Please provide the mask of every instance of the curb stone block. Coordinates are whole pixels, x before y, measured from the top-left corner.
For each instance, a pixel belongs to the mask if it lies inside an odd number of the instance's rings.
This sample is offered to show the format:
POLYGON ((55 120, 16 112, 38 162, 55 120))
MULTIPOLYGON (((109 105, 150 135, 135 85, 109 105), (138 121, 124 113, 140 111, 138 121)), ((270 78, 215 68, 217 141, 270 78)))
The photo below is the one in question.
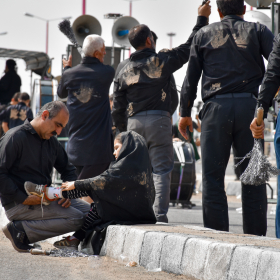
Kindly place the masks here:
POLYGON ((271 251, 263 251, 260 257, 256 278, 254 279, 259 280, 279 280, 280 276, 280 253, 276 251, 275 252, 271 251))
POLYGON ((231 262, 230 268, 228 276, 228 280, 255 280, 256 275, 259 261, 262 251, 261 249, 254 248, 250 246, 240 246, 235 249, 231 262))
POLYGON ((148 231, 139 229, 131 228, 127 234, 124 244, 123 255, 129 258, 129 261, 134 261, 139 264, 140 258, 141 249, 145 234, 148 231))
POLYGON ((182 274, 181 269, 181 264, 183 252, 185 245, 185 244, 189 238, 189 237, 185 235, 175 234, 170 234, 164 239, 162 248, 160 266, 163 270, 167 272, 171 272, 177 274, 182 274))
POLYGON ((206 259, 204 271, 204 275, 203 279, 208 280, 226 280, 230 265, 232 256, 232 254, 237 246, 235 244, 219 243, 214 243, 213 241, 213 243, 209 245, 208 251, 206 259))
POLYGON ((202 226, 195 226, 183 225, 184 228, 193 229, 193 230, 206 231, 215 231, 213 229, 201 227, 202 226))
POLYGON ((213 242, 208 239, 198 238, 192 238, 188 239, 183 252, 181 267, 182 274, 189 276, 194 277, 198 279, 203 279, 205 263, 209 247, 213 242))
POLYGON ((124 244, 127 234, 131 228, 127 226, 110 226, 107 231, 106 238, 104 244, 106 244, 106 247, 102 248, 102 253, 106 251, 106 255, 112 258, 118 259, 121 254, 122 254, 123 250, 124 244))
POLYGON ((154 263, 154 264, 158 269, 160 266, 160 262, 163 243, 164 239, 167 235, 167 233, 161 232, 149 232, 145 234, 145 235, 141 250, 140 259, 139 265, 146 267, 149 263, 154 263))

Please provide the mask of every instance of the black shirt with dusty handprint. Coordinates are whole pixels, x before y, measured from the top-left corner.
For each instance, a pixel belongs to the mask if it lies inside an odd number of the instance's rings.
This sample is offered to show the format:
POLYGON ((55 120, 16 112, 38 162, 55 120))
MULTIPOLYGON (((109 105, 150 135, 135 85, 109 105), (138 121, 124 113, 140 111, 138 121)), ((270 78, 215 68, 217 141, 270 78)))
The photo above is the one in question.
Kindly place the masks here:
POLYGON ((191 48, 187 72, 181 91, 180 108, 181 117, 191 116, 191 110, 196 96, 198 83, 202 73, 201 90, 202 100, 204 101, 216 95, 220 95, 230 93, 252 93, 257 97, 258 93, 258 89, 262 81, 265 71, 263 57, 268 58, 271 51, 274 36, 266 26, 258 23, 246 22, 241 17, 233 15, 224 16, 223 21, 214 23, 200 29, 194 37, 191 48))
POLYGON ((142 50, 137 51, 131 55, 128 63, 121 70, 115 78, 114 85, 114 103, 112 113, 115 126, 121 131, 126 130, 126 119, 142 111, 153 110, 161 110, 171 112, 172 110, 170 87, 171 75, 185 64, 189 58, 190 48, 193 37, 199 29, 207 24, 207 18, 203 16, 199 16, 192 33, 187 42, 172 50, 165 49, 157 53, 152 49, 147 48, 142 50))

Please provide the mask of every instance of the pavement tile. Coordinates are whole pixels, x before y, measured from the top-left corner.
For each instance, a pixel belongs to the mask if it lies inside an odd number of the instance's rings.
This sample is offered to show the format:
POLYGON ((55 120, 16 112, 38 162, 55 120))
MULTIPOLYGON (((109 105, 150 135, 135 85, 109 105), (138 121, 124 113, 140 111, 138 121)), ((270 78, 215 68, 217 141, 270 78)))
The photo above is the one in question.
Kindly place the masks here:
POLYGON ((178 274, 182 274, 181 269, 181 265, 182 257, 184 249, 186 243, 189 238, 187 235, 177 234, 168 234, 164 240, 163 243, 163 249, 162 247, 160 266, 164 271, 173 273, 178 274))
POLYGON ((227 280, 227 276, 229 269, 232 256, 234 250, 235 250, 236 246, 235 244, 221 243, 211 243, 208 248, 208 252, 207 254, 204 272, 204 275, 203 279, 208 280, 227 280))
POLYGON ((234 251, 228 275, 228 280, 255 280, 259 261, 262 253, 262 250, 251 246, 238 246, 234 251))
POLYGON ((181 266, 181 270, 183 275, 194 277, 198 279, 203 279, 206 259, 210 244, 214 242, 208 239, 198 238, 190 238, 187 242, 184 249, 181 266))
POLYGON ((163 243, 164 240, 168 233, 162 232, 149 232, 145 234, 144 240, 142 246, 140 257, 140 265, 146 267, 147 267, 148 264, 153 263, 155 268, 159 268, 160 266, 160 262, 163 243))

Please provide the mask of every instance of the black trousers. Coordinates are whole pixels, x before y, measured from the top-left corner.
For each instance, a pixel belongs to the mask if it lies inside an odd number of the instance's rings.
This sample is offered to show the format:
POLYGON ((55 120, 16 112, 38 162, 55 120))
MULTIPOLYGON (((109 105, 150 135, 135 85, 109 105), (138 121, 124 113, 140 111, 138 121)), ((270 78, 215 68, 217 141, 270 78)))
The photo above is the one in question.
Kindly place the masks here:
MULTIPOLYGON (((228 208, 224 182, 225 172, 230 155, 231 146, 233 146, 235 157, 243 157, 252 150, 254 142, 251 132, 249 128, 254 116, 256 105, 256 99, 249 97, 232 97, 228 98, 213 98, 206 101, 200 113, 200 117, 202 121, 201 136, 202 162, 202 170, 203 176, 202 180, 203 188, 203 218, 205 227, 223 231, 228 231, 229 227, 228 208)), ((243 230, 245 234, 262 235, 266 235, 267 225, 267 201, 266 188, 265 184, 260 186, 242 185, 243 230)), ((242 174, 248 164, 249 160, 245 160, 240 166, 240 171, 242 174)))
POLYGON ((110 163, 106 163, 104 164, 99 164, 83 166, 76 166, 76 173, 78 177, 78 180, 86 179, 95 177, 99 175, 105 171, 109 168, 110 163))

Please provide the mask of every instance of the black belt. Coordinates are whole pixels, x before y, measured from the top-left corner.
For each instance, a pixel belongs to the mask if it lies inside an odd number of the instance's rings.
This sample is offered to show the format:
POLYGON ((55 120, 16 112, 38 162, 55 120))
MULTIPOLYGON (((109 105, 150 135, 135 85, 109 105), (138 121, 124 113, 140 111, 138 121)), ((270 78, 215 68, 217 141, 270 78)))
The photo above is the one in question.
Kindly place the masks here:
POLYGON ((251 97, 255 99, 256 99, 256 96, 252 93, 229 93, 225 94, 222 94, 213 96, 208 99, 223 98, 247 98, 251 97))
POLYGON ((132 118, 133 116, 144 115, 159 115, 166 116, 170 118, 171 118, 171 114, 169 112, 161 110, 148 110, 146 111, 142 111, 133 115, 132 118))
POLYGON ((14 207, 18 205, 19 204, 15 202, 11 202, 11 203, 4 205, 3 206, 5 210, 6 211, 7 211, 14 207))

